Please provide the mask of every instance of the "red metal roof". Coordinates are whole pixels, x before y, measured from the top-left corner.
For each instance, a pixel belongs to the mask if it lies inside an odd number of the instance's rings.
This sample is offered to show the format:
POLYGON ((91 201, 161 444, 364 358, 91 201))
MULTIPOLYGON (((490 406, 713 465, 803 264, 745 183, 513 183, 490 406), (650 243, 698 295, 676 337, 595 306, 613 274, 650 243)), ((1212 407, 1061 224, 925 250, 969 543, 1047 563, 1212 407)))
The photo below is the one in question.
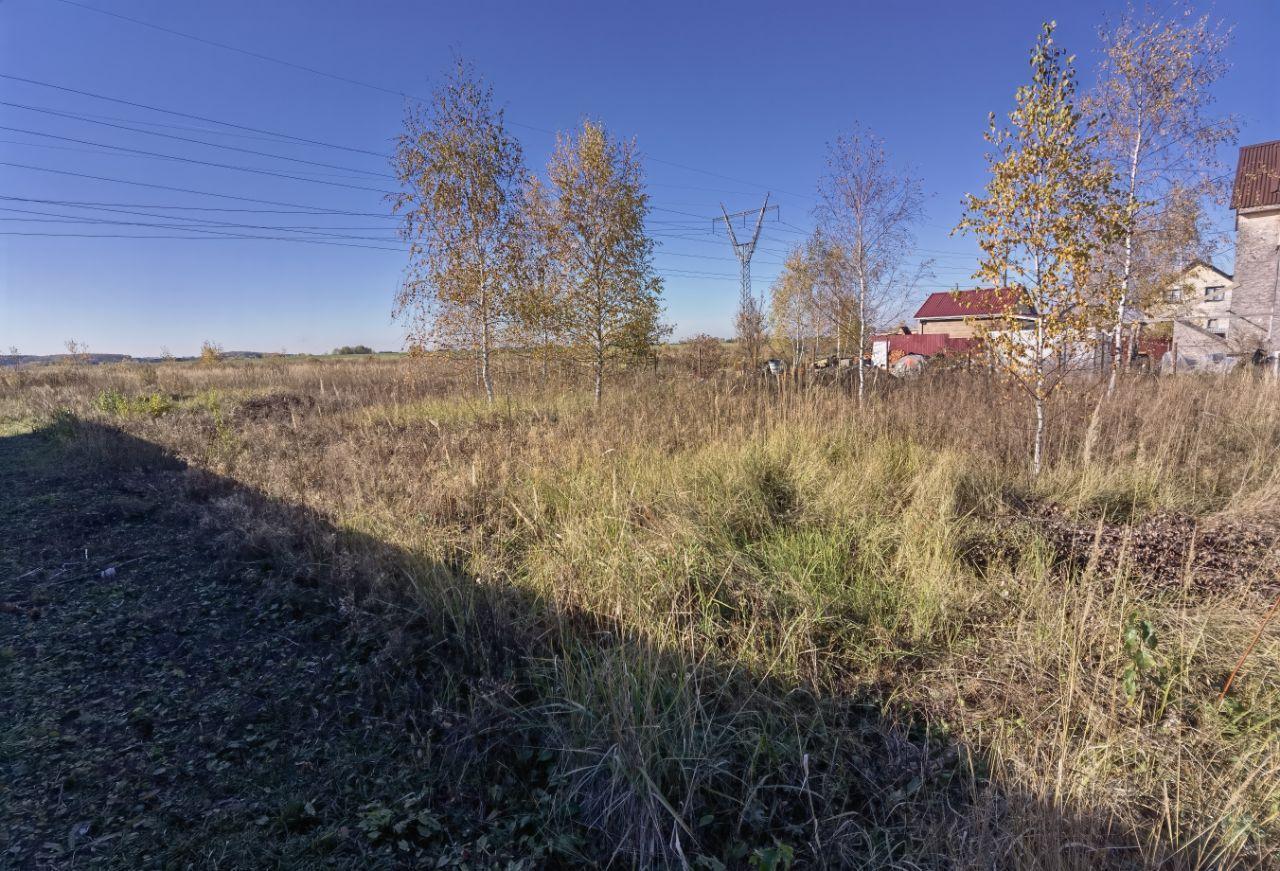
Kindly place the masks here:
POLYGON ((1029 315, 1032 311, 1021 299, 1020 292, 1016 287, 999 288, 978 288, 960 291, 943 291, 930 294, 915 315, 916 319, 978 317, 1011 314, 1029 315))
POLYGON ((1167 338, 1139 337, 1137 344, 1137 352, 1148 357, 1153 360, 1158 361, 1163 358, 1164 354, 1171 348, 1171 340, 1167 338))
POLYGON ((1280 206, 1280 140, 1241 147, 1232 193, 1231 208, 1238 210, 1269 206, 1280 206))
POLYGON ((906 354, 918 354, 924 356, 932 356, 947 352, 962 352, 970 350, 975 344, 974 340, 965 338, 954 338, 946 334, 889 334, 872 336, 872 342, 888 340, 888 352, 899 350, 906 354))

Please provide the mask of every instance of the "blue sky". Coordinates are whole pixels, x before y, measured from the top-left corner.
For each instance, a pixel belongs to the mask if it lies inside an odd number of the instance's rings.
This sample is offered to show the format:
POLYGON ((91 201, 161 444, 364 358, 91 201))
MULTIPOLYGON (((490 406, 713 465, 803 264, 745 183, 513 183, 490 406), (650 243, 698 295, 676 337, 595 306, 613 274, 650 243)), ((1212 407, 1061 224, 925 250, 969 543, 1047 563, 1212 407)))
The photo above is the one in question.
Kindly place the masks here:
MULTIPOLYGON (((572 128, 587 114, 637 142, 645 155, 669 319, 679 337, 702 331, 727 336, 737 296, 737 265, 725 238, 711 234, 711 215, 755 206, 771 190, 782 220, 767 224, 752 268, 758 289, 776 277, 783 253, 811 227, 814 190, 828 141, 858 120, 883 136, 896 160, 923 177, 929 208, 918 235, 921 257, 935 258, 935 280, 917 292, 969 284, 975 248, 968 239, 950 236, 963 194, 984 184, 983 132, 988 111, 1007 112, 1041 21, 1057 19, 1060 42, 1079 55, 1083 86, 1092 79, 1098 24, 1122 11, 1122 3, 1016 0, 970 4, 924 0, 889 3, 472 3, 380 2, 76 0, 90 6, 364 83, 355 84, 197 42, 55 0, 0 0, 0 73, 354 149, 305 145, 0 77, 0 101, 82 116, 71 118, 0 105, 0 162, 225 195, 215 197, 0 164, 0 232, 152 236, 198 234, 100 221, 184 225, 175 215, 288 230, 216 226, 216 239, 0 235, 0 352, 57 353, 71 337, 100 352, 191 354, 205 338, 231 349, 322 351, 343 343, 399 348, 403 339, 389 312, 405 259, 398 247, 380 190, 393 188, 385 159, 403 118, 404 94, 427 94, 456 51, 471 59, 491 82, 534 169, 544 167, 556 130, 572 128), (306 177, 295 180, 102 149, 101 143, 306 177), (89 123, 83 118, 332 165, 317 167, 89 123), (193 208, 298 210, 249 200, 359 213, 354 215, 198 211, 193 208), (230 238, 235 233, 344 241, 356 247, 230 238), (106 204, 116 212, 29 200, 106 204)), ((1242 143, 1280 138, 1279 4, 1271 0, 1223 0, 1208 9, 1237 26, 1230 73, 1217 92, 1220 109, 1240 116, 1242 143)))

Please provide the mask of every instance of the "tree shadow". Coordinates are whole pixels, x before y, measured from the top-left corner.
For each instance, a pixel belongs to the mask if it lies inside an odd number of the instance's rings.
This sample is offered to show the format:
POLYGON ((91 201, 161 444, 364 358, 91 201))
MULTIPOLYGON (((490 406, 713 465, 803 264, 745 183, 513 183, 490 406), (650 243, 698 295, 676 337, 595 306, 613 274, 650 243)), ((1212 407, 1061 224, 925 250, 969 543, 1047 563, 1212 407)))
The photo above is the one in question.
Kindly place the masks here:
POLYGON ((0 711, 18 723, 2 747, 0 770, 11 782, 12 813, 39 820, 1 844, 20 866, 153 861, 202 867, 416 865, 429 860, 482 866, 520 860, 544 867, 601 864, 688 867, 954 867, 1114 868, 1212 865, 1215 843, 1179 849, 1155 835, 1140 845, 1104 820, 1001 785, 984 750, 957 741, 876 696, 833 694, 701 653, 667 649, 613 618, 557 603, 335 525, 322 514, 186 465, 158 445, 99 423, 64 418, 43 431, 0 439, 0 481, 16 495, 11 521, 29 520, 28 535, 11 550, 39 550, 48 567, 0 587, 0 599, 46 612, 0 615, 13 628, 14 667, 0 711), (115 547, 126 538, 144 558, 112 575, 56 574, 57 548, 115 547), (52 673, 36 662, 59 645, 74 662, 52 673), (76 737, 74 752, 44 734, 51 718, 76 737), (53 857, 40 839, 52 830, 71 845, 53 857), (34 507, 45 492, 66 497, 53 508, 34 507), (87 727, 84 711, 108 710, 87 727), (58 710, 41 712, 45 693, 58 710))

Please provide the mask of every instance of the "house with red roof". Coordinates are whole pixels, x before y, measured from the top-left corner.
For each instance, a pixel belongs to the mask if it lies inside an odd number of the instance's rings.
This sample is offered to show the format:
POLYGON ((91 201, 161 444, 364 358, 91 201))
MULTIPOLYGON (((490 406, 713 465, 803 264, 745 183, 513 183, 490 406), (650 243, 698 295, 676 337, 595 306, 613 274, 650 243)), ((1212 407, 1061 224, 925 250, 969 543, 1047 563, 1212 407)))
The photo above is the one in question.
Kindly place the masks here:
POLYGON ((921 335, 940 335, 969 339, 980 333, 988 325, 994 328, 1005 328, 1008 323, 1016 324, 1018 328, 1031 327, 1035 321, 1035 313, 1018 287, 980 288, 937 292, 930 294, 915 315, 921 335))
POLYGON ((932 292, 917 311, 915 317, 919 325, 916 332, 903 325, 897 333, 872 336, 872 363, 882 368, 908 369, 936 356, 965 354, 977 348, 977 338, 988 325, 991 329, 1028 328, 1035 323, 1035 313, 1017 288, 1006 287, 932 292))

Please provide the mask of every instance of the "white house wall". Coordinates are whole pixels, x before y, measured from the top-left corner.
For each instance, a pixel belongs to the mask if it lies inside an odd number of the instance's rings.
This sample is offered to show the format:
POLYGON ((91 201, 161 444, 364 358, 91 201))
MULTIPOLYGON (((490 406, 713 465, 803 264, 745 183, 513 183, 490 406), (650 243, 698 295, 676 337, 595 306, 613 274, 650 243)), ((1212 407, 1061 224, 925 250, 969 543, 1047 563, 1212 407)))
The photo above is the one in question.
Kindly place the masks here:
POLYGON ((1277 297, 1280 287, 1280 208, 1241 211, 1238 215, 1235 276, 1236 286, 1232 308, 1234 321, 1254 344, 1272 352, 1280 348, 1280 313, 1277 309, 1277 297))
POLYGON ((1226 333, 1229 337, 1232 330, 1232 308, 1234 300, 1235 281, 1203 264, 1195 264, 1183 274, 1169 290, 1164 301, 1151 307, 1150 314, 1158 320, 1179 319, 1189 320, 1207 330, 1226 333), (1207 289, 1215 287, 1222 287, 1223 300, 1213 300, 1207 294, 1207 289), (1169 295, 1175 295, 1177 299, 1171 299, 1169 295))

